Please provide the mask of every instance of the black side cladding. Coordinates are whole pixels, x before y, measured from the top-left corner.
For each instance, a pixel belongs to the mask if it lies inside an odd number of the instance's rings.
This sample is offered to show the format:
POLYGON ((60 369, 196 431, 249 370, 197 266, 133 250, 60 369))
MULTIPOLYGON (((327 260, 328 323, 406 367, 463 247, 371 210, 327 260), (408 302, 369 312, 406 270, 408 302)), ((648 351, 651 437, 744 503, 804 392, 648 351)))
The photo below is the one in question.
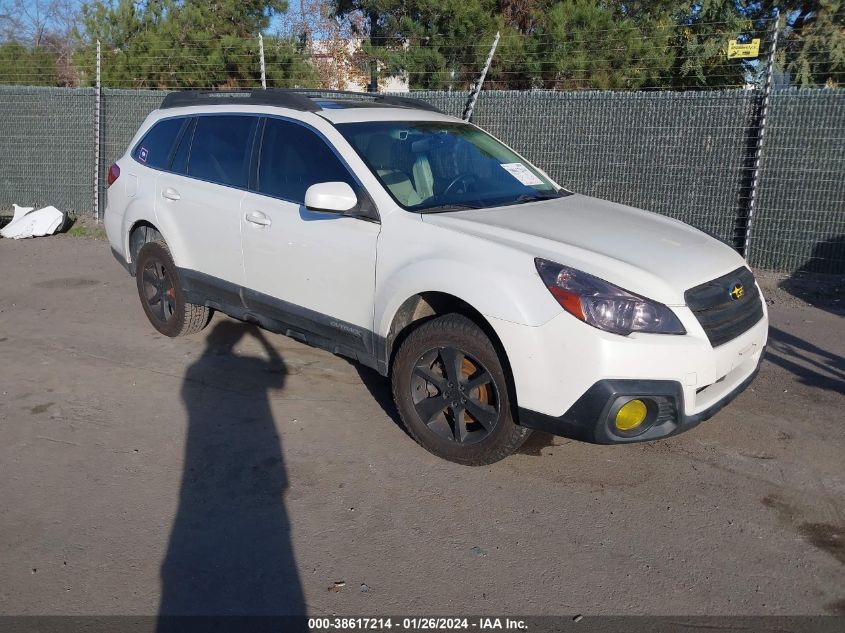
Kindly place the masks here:
POLYGON ((762 300, 752 272, 744 266, 723 276, 685 291, 685 301, 700 323, 713 347, 726 343, 752 328, 763 316, 762 300))

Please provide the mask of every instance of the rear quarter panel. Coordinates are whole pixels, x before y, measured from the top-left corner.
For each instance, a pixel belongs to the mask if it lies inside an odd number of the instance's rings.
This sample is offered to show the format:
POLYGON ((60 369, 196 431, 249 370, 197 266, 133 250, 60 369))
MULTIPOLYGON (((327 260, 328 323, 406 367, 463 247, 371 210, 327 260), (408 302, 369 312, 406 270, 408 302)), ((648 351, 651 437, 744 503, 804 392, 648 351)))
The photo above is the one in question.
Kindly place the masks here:
POLYGON ((145 221, 157 227, 155 211, 155 186, 158 172, 141 166, 128 156, 117 161, 122 173, 117 181, 110 186, 107 192, 107 204, 104 216, 104 224, 111 247, 127 263, 131 263, 131 255, 129 247, 129 235, 132 228, 137 222, 145 221))
POLYGON ((157 172, 143 166, 131 157, 131 151, 153 124, 161 117, 158 109, 149 114, 136 132, 123 155, 116 162, 120 170, 120 177, 106 191, 106 206, 104 214, 104 226, 112 249, 128 264, 131 258, 129 247, 129 232, 138 221, 146 221, 156 226, 155 209, 155 184, 157 172))

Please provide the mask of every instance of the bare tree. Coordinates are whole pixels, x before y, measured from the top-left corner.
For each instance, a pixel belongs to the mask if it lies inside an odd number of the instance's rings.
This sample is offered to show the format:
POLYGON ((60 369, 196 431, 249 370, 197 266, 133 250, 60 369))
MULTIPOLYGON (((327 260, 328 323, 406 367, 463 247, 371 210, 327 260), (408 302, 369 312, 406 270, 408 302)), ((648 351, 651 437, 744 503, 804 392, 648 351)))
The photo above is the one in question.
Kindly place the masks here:
POLYGON ((278 32, 280 36, 298 39, 307 50, 312 63, 318 75, 322 88, 343 90, 358 85, 364 85, 369 77, 369 64, 361 50, 359 36, 361 25, 356 23, 357 17, 338 18, 331 13, 334 3, 330 0, 301 0, 298 11, 292 11, 287 14, 287 20, 280 24, 278 32))
POLYGON ((71 62, 74 40, 74 32, 77 24, 79 13, 77 0, 0 0, 0 41, 15 41, 30 48, 48 48, 56 57, 56 67, 61 83, 71 86, 79 84, 77 73, 71 62))
POLYGON ((501 0, 498 4, 501 14, 506 24, 512 27, 522 34, 528 33, 535 25, 537 15, 538 3, 534 0, 501 0))
POLYGON ((48 45, 48 38, 70 41, 76 24, 78 13, 78 3, 73 0, 0 0, 0 33, 4 40, 14 40, 33 47, 48 45))

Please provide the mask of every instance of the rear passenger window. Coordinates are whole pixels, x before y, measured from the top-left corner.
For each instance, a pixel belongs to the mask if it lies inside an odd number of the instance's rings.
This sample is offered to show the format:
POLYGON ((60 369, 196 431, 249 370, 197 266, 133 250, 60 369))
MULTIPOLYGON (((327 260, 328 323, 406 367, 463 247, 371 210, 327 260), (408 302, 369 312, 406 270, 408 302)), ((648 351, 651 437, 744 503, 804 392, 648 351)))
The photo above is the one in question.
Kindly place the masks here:
POLYGON ((185 121, 183 117, 162 120, 155 124, 136 147, 132 156, 140 163, 152 168, 159 169, 167 168, 173 146, 185 121))
POLYGON ((253 134, 258 118, 249 116, 223 115, 197 117, 188 163, 187 175, 224 185, 243 188, 247 186, 253 134))
POLYGON ((278 119, 268 118, 265 125, 261 148, 258 175, 258 192, 280 198, 303 204, 305 193, 308 187, 315 183, 335 181, 346 182, 355 189, 357 185, 347 169, 321 137, 304 126, 278 119))

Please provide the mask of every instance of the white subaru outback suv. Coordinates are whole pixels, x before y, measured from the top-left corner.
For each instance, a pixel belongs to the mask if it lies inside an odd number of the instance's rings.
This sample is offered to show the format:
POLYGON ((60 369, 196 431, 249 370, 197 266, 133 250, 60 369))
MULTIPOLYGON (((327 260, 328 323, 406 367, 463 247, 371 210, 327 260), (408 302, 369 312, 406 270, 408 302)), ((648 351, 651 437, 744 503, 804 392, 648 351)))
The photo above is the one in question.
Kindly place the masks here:
POLYGON ((482 130, 413 99, 367 95, 310 96, 300 91, 172 92, 142 124, 126 154, 110 167, 105 225, 114 254, 135 276, 142 306, 154 328, 168 337, 201 331, 215 310, 348 357, 389 376, 398 412, 411 435, 430 452, 463 465, 488 464, 511 454, 534 428, 591 442, 619 444, 658 439, 682 432, 710 417, 749 385, 756 373, 767 338, 767 308, 752 273, 734 249, 695 228, 663 216, 565 191, 541 170, 482 130))

